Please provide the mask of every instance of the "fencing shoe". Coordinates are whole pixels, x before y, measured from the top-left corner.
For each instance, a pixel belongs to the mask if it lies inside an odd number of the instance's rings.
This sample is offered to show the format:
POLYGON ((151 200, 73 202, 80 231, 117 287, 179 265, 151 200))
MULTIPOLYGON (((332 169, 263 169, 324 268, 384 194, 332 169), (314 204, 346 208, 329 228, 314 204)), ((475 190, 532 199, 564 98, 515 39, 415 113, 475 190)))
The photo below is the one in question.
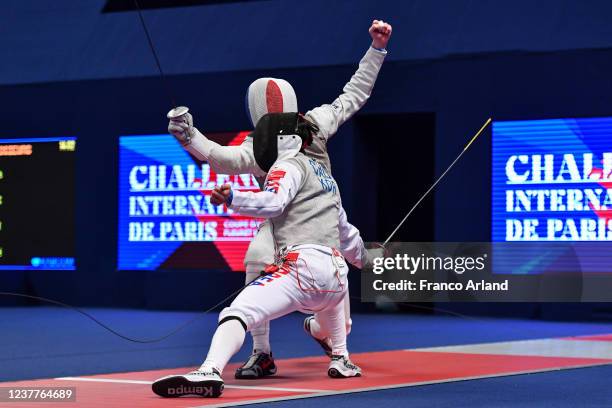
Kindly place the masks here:
POLYGON ((276 374, 277 368, 275 364, 271 353, 265 353, 254 350, 250 357, 244 365, 236 370, 235 375, 235 379, 256 379, 276 374))
POLYGON ((338 378, 361 377, 361 368, 352 363, 349 358, 341 355, 333 355, 329 364, 328 373, 329 377, 334 378, 338 378))
POLYGON ((222 395, 224 388, 224 383, 220 375, 219 371, 213 368, 209 370, 196 370, 184 375, 172 375, 161 378, 155 381, 152 385, 152 389, 155 394, 167 398, 178 397, 186 395, 195 395, 203 397, 216 398, 222 395))

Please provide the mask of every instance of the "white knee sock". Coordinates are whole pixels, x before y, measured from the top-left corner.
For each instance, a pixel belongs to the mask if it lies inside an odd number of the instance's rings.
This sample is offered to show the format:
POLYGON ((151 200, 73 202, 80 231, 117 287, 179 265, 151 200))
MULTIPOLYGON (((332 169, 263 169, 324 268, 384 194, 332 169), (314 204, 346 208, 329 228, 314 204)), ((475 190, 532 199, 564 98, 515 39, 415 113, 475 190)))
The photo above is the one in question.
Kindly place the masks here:
MULTIPOLYGON (((315 319, 311 320, 310 325, 310 331, 312 335, 316 338, 321 340, 331 336, 327 328, 322 327, 319 323, 320 318, 315 313, 315 319)), ((346 336, 350 333, 352 325, 352 321, 350 317, 350 300, 348 290, 341 305, 344 311, 346 336)))
POLYGON ((343 355, 348 356, 348 353, 346 339, 346 331, 344 307, 344 302, 340 301, 335 307, 323 311, 316 314, 314 321, 311 322, 311 329, 312 327, 312 323, 317 322, 319 327, 319 333, 323 334, 324 333, 328 334, 332 344, 332 353, 335 355, 343 355))
MULTIPOLYGON (((270 353, 271 349, 269 339, 269 330, 270 324, 268 320, 257 327, 251 330, 251 334, 253 341, 253 351, 268 353, 270 353)), ((250 282, 257 278, 264 269, 266 265, 258 263, 248 263, 246 266, 246 276, 245 283, 250 282)))
POLYGON ((215 368, 221 373, 232 356, 238 352, 244 341, 245 335, 245 330, 241 322, 235 319, 231 319, 219 325, 213 337, 209 351, 205 361, 199 369, 205 370, 215 368))
MULTIPOLYGON (((354 322, 351 319, 351 303, 349 295, 347 290, 342 306, 344 310, 344 320, 346 331, 347 336, 351 332, 351 328, 354 322)), ((315 312, 315 318, 310 321, 310 333, 315 337, 320 340, 322 340, 329 337, 329 332, 320 325, 318 321, 317 315, 315 312)))
POLYGON ((350 313, 350 297, 348 289, 347 291, 344 299, 343 306, 344 304, 345 321, 346 331, 346 335, 350 334, 352 326, 352 321, 350 313))
POLYGON ((348 354, 346 338, 346 328, 344 320, 344 316, 342 313, 341 323, 332 329, 330 331, 330 337, 332 344, 332 353, 335 355, 343 355, 348 357, 348 354))

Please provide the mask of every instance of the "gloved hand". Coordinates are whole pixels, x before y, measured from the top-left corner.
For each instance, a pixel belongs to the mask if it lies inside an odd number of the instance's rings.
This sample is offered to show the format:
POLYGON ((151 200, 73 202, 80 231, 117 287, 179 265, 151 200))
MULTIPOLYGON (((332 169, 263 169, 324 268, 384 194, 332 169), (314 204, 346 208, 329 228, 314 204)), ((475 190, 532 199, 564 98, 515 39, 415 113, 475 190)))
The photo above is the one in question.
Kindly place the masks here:
POLYGON ((191 144, 193 120, 191 113, 187 113, 176 118, 170 119, 168 127, 168 132, 174 136, 183 146, 191 144))
POLYGON ((368 248, 366 250, 366 258, 364 264, 364 268, 371 268, 373 265, 375 257, 376 258, 381 258, 385 257, 385 248, 381 246, 380 247, 368 248))
POLYGON ((373 47, 379 49, 385 49, 388 43, 391 36, 392 30, 392 26, 389 24, 381 20, 373 20, 372 24, 369 30, 370 35, 373 41, 372 44, 373 47))
POLYGON ((230 206, 233 198, 233 193, 230 184, 226 184, 219 186, 215 186, 213 190, 211 195, 210 202, 214 205, 220 205, 224 203, 228 203, 226 204, 230 206))

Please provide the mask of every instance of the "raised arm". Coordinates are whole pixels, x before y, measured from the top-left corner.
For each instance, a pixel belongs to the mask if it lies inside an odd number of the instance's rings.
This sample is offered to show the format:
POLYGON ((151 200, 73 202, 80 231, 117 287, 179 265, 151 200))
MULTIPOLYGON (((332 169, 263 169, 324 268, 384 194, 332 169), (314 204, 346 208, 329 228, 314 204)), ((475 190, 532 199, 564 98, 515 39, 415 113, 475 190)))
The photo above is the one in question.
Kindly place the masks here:
POLYGON ((386 54, 386 46, 391 35, 392 26, 382 21, 374 20, 369 30, 371 36, 373 40, 371 45, 360 62, 357 70, 350 80, 344 87, 342 93, 330 104, 324 104, 306 113, 319 127, 321 136, 328 139, 336 133, 339 127, 363 107, 370 96, 386 54))
POLYGON ((249 173, 258 176, 265 176, 265 173, 260 170, 255 161, 251 137, 247 137, 240 146, 223 146, 209 139, 193 126, 193 119, 188 112, 183 120, 170 120, 168 131, 177 138, 186 150, 200 160, 204 161, 208 161, 214 171, 218 173, 227 174, 238 174, 249 173))
POLYGON ((211 203, 218 205, 224 202, 228 203, 228 207, 240 214, 264 218, 271 218, 282 214, 287 205, 292 201, 300 187, 303 175, 297 167, 287 162, 281 162, 272 168, 268 174, 263 191, 259 192, 252 192, 232 191, 229 185, 225 185, 215 189, 211 197, 211 203))

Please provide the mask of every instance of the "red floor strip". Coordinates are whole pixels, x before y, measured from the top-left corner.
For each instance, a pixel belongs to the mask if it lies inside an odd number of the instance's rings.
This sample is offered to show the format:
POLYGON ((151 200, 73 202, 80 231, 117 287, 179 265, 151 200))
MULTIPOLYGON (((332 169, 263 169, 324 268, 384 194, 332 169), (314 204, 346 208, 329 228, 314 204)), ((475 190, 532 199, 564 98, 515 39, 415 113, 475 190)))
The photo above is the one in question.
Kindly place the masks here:
MULTIPOLYGON (((74 386, 77 390, 77 405, 95 408, 112 406, 147 407, 189 407, 215 405, 232 405, 321 395, 379 389, 480 378, 607 364, 612 363, 612 359, 552 357, 430 352, 416 351, 393 351, 353 354, 352 359, 364 369, 364 376, 360 378, 344 379, 330 379, 326 376, 327 358, 315 357, 278 360, 279 372, 276 377, 256 381, 236 380, 231 377, 237 365, 232 363, 226 370, 227 385, 250 388, 228 388, 220 399, 184 398, 168 400, 160 398, 153 394, 149 384, 90 382, 74 380, 42 380, 2 383, 2 386, 38 387, 51 386, 74 386), (249 387, 269 387, 274 389, 260 390, 249 387)), ((182 368, 89 376, 79 378, 147 381, 151 381, 164 375, 187 372, 192 368, 182 368)), ((48 403, 31 404, 20 402, 12 405, 20 407, 48 407, 48 403)), ((74 403, 52 403, 53 407, 75 407, 74 403)), ((607 336, 590 336, 598 338, 607 336)))
POLYGON ((569 339, 573 340, 588 341, 599 341, 612 342, 612 334, 603 334, 605 335, 600 335, 580 336, 568 338, 569 339))

